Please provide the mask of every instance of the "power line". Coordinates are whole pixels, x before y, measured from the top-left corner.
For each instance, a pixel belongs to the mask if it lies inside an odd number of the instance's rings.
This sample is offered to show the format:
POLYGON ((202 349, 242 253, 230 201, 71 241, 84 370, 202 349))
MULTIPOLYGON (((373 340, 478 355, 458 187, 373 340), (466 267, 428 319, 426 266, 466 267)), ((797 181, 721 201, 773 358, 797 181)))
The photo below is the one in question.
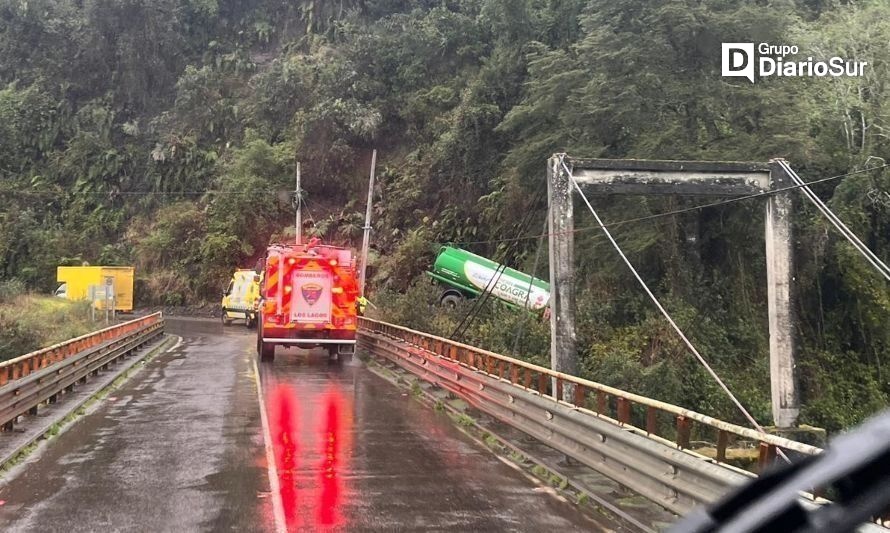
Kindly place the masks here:
MULTIPOLYGON (((524 304, 524 311, 526 311, 517 327, 514 340, 511 356, 515 358, 517 355, 519 344, 523 335, 524 328, 528 320, 531 311, 529 307, 530 299, 537 273, 539 261, 543 244, 543 237, 538 239, 538 244, 532 269, 529 284, 524 304)), ((549 223, 549 217, 550 211, 548 208, 544 221, 542 231, 546 231, 549 223)))
POLYGON ((621 258, 649 297, 689 349, 750 423, 761 433, 766 433, 762 427, 736 397, 725 383, 713 369, 679 327, 654 294, 639 274, 613 237, 589 201, 578 183, 566 165, 563 159, 559 160, 582 199, 594 217, 598 225, 603 231, 621 258))
MULTIPOLYGON (((480 295, 478 295, 474 304, 452 333, 449 338, 453 340, 459 340, 459 336, 463 336, 471 325, 473 321, 477 318, 487 300, 496 287, 498 282, 508 266, 511 256, 519 241, 513 241, 504 251, 501 258, 501 262, 488 282, 480 295)), ((527 231, 535 211, 534 209, 529 209, 524 218, 520 223, 517 235, 521 235, 527 231)), ((544 191, 540 190, 534 199, 532 205, 536 205, 544 196, 544 191)))
MULTIPOLYGON (((612 228, 631 223, 647 221, 734 203, 752 199, 767 197, 784 192, 808 187, 854 175, 888 167, 889 163, 850 172, 820 179, 743 196, 735 197, 717 201, 665 212, 606 223, 605 227, 612 228)), ((452 244, 458 246, 481 244, 488 244, 508 242, 515 240, 527 240, 554 235, 560 235, 566 232, 558 232, 554 233, 544 233, 536 235, 503 239, 482 240, 478 241, 444 242, 440 244, 452 244)), ((570 233, 578 233, 600 229, 600 226, 587 226, 573 229, 570 233)))
MULTIPOLYGON (((481 294, 477 296, 476 300, 471 308, 452 333, 450 339, 457 340, 463 336, 478 316, 487 300, 489 296, 495 289, 503 273, 506 269, 510 256, 518 241, 514 241, 510 245, 504 252, 501 258, 501 262, 496 268, 494 273, 487 283, 481 294)), ((529 210, 525 218, 520 224, 518 235, 525 232, 530 221, 533 210, 529 210)), ((535 202, 539 201, 542 195, 539 195, 535 202)))
POLYGON ((8 188, 0 189, 0 194, 12 194, 30 196, 43 196, 56 197, 67 194, 77 196, 192 196, 215 195, 254 195, 260 192, 278 193, 291 192, 283 188, 277 189, 258 189, 225 191, 221 190, 210 190, 198 191, 194 190, 186 191, 95 191, 74 191, 58 190, 54 191, 46 190, 28 190, 8 188))

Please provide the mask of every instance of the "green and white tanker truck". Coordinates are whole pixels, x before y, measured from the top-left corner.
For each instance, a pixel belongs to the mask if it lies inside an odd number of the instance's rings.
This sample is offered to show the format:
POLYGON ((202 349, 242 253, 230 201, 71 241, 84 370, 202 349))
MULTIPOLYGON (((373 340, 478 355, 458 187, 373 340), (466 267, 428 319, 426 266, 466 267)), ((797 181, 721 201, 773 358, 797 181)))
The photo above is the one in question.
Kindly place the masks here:
POLYGON ((550 296, 550 287, 548 283, 508 267, 504 268, 497 263, 488 259, 455 247, 446 246, 441 248, 432 269, 426 273, 445 287, 440 297, 440 303, 452 306, 464 298, 473 298, 481 294, 488 286, 488 291, 494 296, 510 305, 535 311, 547 308, 550 296), (495 282, 491 283, 492 278, 496 278, 495 282))

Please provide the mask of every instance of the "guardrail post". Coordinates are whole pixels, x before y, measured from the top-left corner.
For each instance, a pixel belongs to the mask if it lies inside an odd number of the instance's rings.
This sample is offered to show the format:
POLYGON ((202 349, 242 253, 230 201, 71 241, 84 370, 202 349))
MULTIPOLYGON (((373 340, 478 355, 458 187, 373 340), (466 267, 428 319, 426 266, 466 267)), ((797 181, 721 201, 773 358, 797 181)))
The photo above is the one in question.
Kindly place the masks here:
POLYGON ((657 432, 657 411, 653 406, 648 406, 646 410, 646 432, 651 435, 656 434, 657 432))
POLYGON ((574 397, 574 405, 582 408, 586 407, 586 390, 584 386, 579 384, 575 384, 574 397))
POLYGON ((776 455, 776 446, 761 442, 759 445, 758 468, 758 473, 762 473, 767 467, 775 461, 776 455))
POLYGON ((629 424, 631 416, 631 403, 627 399, 619 397, 617 400, 618 422, 622 424, 629 424))
POLYGON ((563 399, 563 382, 562 378, 555 378, 556 385, 556 389, 555 394, 552 396, 558 401, 563 399))
POLYGON ((678 447, 682 449, 688 449, 690 446, 691 420, 682 416, 678 416, 676 420, 677 432, 677 437, 676 442, 678 447))
POLYGON ((719 462, 726 462, 726 451, 728 444, 728 433, 723 430, 718 430, 717 442, 716 455, 716 460, 719 462))
POLYGON ((542 373, 538 377, 538 391, 541 396, 547 396, 547 385, 550 377, 546 374, 542 373))
POLYGON ((607 405, 608 399, 606 393, 602 391, 597 391, 597 413, 602 414, 608 414, 607 411, 608 407, 607 405))

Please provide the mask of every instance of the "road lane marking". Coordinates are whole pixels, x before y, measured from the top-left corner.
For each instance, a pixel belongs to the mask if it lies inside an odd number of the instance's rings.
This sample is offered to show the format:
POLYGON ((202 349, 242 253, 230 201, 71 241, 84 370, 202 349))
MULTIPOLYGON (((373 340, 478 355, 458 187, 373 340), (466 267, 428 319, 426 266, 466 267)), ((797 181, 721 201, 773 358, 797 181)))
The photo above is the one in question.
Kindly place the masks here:
POLYGON ((252 358, 254 374, 259 404, 264 440, 267 463, 267 469, 272 495, 272 501, 273 513, 275 524, 275 529, 277 533, 287 533, 286 521, 283 509, 283 503, 281 499, 281 494, 277 469, 269 424, 263 396, 260 376, 258 367, 255 358, 252 358))
POLYGON ((168 352, 176 350, 180 346, 182 345, 183 341, 183 337, 177 335, 177 342, 171 347, 166 350, 168 352))

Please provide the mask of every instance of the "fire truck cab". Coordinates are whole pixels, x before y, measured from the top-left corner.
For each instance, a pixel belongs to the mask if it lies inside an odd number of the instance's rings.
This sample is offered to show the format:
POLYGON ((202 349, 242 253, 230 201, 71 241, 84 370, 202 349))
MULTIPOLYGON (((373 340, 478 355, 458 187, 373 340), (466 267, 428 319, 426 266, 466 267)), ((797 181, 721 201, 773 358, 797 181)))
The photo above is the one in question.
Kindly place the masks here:
POLYGON ((294 346, 302 348, 326 347, 331 357, 354 353, 356 329, 356 301, 358 294, 358 285, 356 281, 356 262, 350 249, 321 245, 314 239, 307 244, 274 244, 268 248, 263 267, 262 296, 257 331, 257 352, 261 361, 274 361, 276 346, 294 346))

